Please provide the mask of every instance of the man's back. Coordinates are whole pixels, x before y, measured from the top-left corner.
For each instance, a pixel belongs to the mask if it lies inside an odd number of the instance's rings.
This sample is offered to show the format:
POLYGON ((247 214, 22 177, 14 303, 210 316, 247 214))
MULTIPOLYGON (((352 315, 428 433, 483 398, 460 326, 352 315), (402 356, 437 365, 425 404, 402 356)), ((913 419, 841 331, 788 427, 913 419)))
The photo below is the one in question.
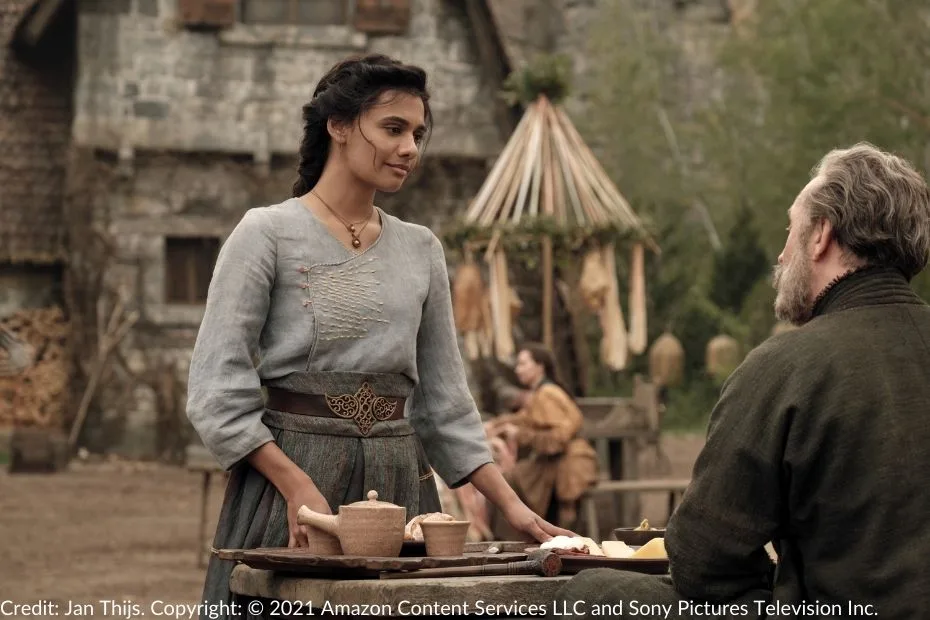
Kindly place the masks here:
POLYGON ((894 290, 871 288, 858 294, 869 299, 867 305, 826 313, 784 344, 797 346, 803 358, 810 366, 809 385, 800 377, 797 381, 804 386, 785 446, 784 460, 787 527, 779 551, 783 562, 796 568, 777 573, 775 598, 879 602, 883 617, 917 617, 930 599, 930 572, 925 569, 930 552, 930 530, 922 525, 930 512, 930 493, 925 492, 930 474, 930 308, 894 290))
POLYGON ((911 292, 904 278, 892 270, 868 269, 839 283, 820 304, 820 315, 801 329, 778 336, 759 347, 732 377, 714 414, 708 445, 695 470, 694 483, 669 526, 668 539, 673 579, 683 596, 713 600, 735 596, 754 585, 751 580, 727 580, 741 565, 747 574, 760 570, 761 561, 753 549, 760 537, 771 534, 780 557, 773 595, 777 603, 872 603, 882 618, 914 618, 930 604, 930 572, 923 568, 930 553, 930 532, 922 525, 930 510, 930 494, 925 491, 930 476, 930 309, 911 292))

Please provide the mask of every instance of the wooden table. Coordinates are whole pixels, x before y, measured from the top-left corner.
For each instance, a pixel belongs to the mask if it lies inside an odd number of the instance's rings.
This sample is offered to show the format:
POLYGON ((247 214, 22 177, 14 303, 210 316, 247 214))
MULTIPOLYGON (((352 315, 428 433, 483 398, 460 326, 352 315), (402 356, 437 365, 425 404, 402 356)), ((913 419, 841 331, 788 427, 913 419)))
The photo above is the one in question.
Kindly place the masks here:
POLYGON ((198 567, 204 567, 206 563, 206 557, 210 552, 207 530, 209 509, 209 496, 213 475, 220 475, 227 476, 228 474, 210 454, 201 446, 192 445, 187 448, 186 452, 185 467, 190 471, 201 474, 201 496, 199 522, 196 547, 197 553, 196 561, 198 567))
MULTIPOLYGON (((636 376, 632 398, 612 397, 596 397, 578 398, 577 403, 583 414, 584 419, 581 435, 592 443, 597 454, 599 465, 599 482, 639 480, 639 457, 642 446, 659 444, 661 423, 661 413, 654 386, 636 376)), ((604 513, 605 520, 613 524, 638 524, 642 517, 639 498, 635 495, 613 494, 608 500, 612 509, 604 513)))
POLYGON ((556 592, 571 576, 549 578, 529 576, 495 577, 456 577, 384 580, 373 579, 339 580, 312 578, 254 569, 241 564, 235 567, 230 580, 231 591, 259 602, 266 614, 277 612, 286 617, 309 616, 312 609, 314 615, 354 617, 373 615, 392 617, 448 617, 454 615, 476 615, 511 618, 540 617, 539 611, 543 606, 548 613, 552 611, 556 592))

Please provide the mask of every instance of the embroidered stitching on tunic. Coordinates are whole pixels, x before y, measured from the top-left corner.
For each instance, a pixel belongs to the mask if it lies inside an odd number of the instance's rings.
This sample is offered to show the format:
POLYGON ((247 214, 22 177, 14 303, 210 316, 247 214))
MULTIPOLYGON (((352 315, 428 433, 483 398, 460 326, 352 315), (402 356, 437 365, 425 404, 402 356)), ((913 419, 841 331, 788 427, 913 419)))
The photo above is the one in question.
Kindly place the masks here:
POLYGON ((325 395, 326 402, 331 411, 342 418, 353 419, 363 436, 367 436, 375 422, 387 420, 395 413, 398 403, 376 395, 366 380, 355 394, 347 394, 336 396, 325 395))
POLYGON ((388 320, 379 318, 383 313, 383 304, 378 293, 380 283, 375 276, 376 270, 368 266, 376 259, 371 258, 367 260, 354 262, 328 270, 317 269, 311 281, 310 268, 304 268, 307 276, 306 286, 301 287, 310 290, 310 299, 304 302, 305 306, 314 304, 319 328, 319 337, 323 340, 352 339, 362 338, 367 335, 369 323, 375 322, 388 324, 388 320))

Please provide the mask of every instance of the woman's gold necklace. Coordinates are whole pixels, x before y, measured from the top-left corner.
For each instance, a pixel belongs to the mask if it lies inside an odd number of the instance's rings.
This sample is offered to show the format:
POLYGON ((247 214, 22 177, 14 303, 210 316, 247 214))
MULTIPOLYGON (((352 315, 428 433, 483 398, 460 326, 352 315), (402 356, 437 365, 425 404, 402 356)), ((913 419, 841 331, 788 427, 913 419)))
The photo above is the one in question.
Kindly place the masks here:
POLYGON ((330 212, 334 216, 345 226, 351 237, 351 245, 357 249, 361 246, 360 236, 371 219, 371 212, 366 218, 355 223, 348 222, 344 219, 324 200, 312 189, 311 192, 330 212), (362 224, 361 228, 356 231, 356 227, 360 224, 362 224))

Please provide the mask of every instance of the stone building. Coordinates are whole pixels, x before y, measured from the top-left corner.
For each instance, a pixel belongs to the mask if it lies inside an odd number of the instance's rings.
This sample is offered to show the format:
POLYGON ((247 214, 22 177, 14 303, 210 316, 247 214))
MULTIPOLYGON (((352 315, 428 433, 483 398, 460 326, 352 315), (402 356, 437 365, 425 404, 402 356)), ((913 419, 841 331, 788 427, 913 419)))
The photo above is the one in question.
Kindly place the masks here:
MULTIPOLYGON (((182 406, 166 408, 156 383, 138 380, 169 364, 183 384, 200 319, 214 259, 224 239, 248 208, 287 199, 295 177, 295 156, 301 133, 300 111, 323 72, 340 59, 352 54, 385 53, 425 67, 430 75, 435 127, 423 166, 401 196, 382 197, 381 204, 400 217, 439 228, 475 193, 509 129, 495 121, 494 83, 485 77, 466 10, 458 1, 417 0, 390 3, 339 0, 291 1, 102 0, 81 2, 78 18, 78 73, 72 134, 74 147, 96 161, 88 174, 108 180, 93 202, 94 220, 108 232, 114 248, 107 281, 110 287, 124 292, 140 318, 120 348, 121 371, 113 374, 99 400, 100 412, 83 437, 87 445, 135 454, 166 453, 186 441, 182 406)), ((184 390, 172 390, 182 401, 184 390)))
POLYGON ((0 319, 21 308, 39 308, 61 303, 61 280, 64 255, 62 213, 65 179, 67 146, 69 142, 73 100, 74 42, 73 14, 63 13, 47 23, 38 34, 34 3, 27 0, 6 0, 0 3, 0 319))
POLYGON ((61 425, 69 382, 68 329, 64 315, 64 248, 63 203, 73 98, 74 11, 67 9, 45 14, 34 3, 23 0, 0 1, 0 427, 61 425))

